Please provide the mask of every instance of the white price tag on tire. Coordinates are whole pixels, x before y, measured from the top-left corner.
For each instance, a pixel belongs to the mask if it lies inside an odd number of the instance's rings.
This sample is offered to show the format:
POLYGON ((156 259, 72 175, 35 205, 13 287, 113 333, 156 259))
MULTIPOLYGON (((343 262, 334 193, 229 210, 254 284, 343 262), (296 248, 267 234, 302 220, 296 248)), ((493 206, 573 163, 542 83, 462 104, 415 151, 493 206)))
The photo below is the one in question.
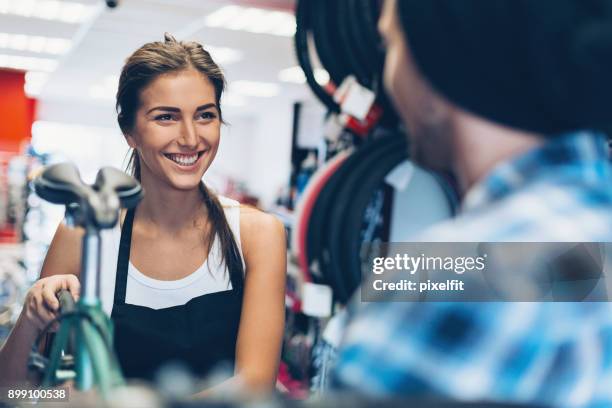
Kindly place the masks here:
POLYGON ((307 315, 314 317, 328 317, 331 315, 332 303, 332 291, 330 287, 326 285, 315 284, 306 282, 303 286, 302 301, 302 312, 307 315))

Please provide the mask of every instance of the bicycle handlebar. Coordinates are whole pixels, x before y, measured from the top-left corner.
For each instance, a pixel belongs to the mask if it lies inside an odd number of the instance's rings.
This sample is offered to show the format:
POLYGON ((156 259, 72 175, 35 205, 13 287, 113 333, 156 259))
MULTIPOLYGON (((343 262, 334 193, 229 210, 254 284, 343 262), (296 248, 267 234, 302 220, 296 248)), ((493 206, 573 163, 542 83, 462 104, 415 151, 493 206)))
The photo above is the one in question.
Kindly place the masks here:
POLYGON ((58 296, 60 304, 60 312, 63 313, 73 312, 75 309, 75 303, 71 293, 67 290, 64 289, 59 292, 57 296, 58 296))

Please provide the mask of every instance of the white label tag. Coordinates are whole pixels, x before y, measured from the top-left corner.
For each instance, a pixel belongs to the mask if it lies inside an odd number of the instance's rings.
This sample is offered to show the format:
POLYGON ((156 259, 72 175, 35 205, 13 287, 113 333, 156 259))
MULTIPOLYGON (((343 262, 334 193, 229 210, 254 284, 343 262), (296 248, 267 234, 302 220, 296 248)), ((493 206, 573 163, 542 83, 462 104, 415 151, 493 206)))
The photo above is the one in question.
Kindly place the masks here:
POLYGON ((374 93, 368 89, 356 83, 355 86, 351 87, 344 101, 341 106, 342 107, 342 111, 347 113, 361 121, 365 119, 373 104, 375 97, 374 93))
POLYGON ((342 104, 352 84, 356 82, 356 78, 352 75, 348 75, 342 82, 339 87, 335 91, 333 96, 335 103, 342 104))
POLYGON ((332 291, 330 287, 326 285, 321 285, 307 282, 303 284, 302 301, 302 312, 307 315, 315 317, 328 317, 331 315, 332 303, 332 291))
POLYGON ((324 330, 323 335, 323 339, 335 348, 339 347, 345 331, 348 321, 348 316, 345 309, 343 309, 331 318, 328 323, 324 330))
POLYGON ((342 112, 346 113, 361 121, 365 119, 375 100, 375 94, 369 89, 360 85, 357 81, 354 76, 347 76, 334 95, 334 99, 340 104, 342 112))

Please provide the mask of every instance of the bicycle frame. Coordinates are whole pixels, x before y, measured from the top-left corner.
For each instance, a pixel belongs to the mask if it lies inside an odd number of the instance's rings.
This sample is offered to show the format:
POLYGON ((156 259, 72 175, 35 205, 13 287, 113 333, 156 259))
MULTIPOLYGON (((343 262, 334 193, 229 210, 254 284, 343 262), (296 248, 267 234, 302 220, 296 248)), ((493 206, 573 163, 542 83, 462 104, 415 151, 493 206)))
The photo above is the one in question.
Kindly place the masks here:
POLYGON ((102 309, 99 296, 100 286, 100 247, 101 241, 99 231, 93 228, 88 228, 83 239, 81 282, 82 291, 79 301, 73 309, 64 300, 62 312, 73 313, 62 322, 52 346, 49 362, 43 381, 43 386, 52 386, 73 377, 62 371, 60 365, 63 351, 67 349, 72 333, 76 344, 75 361, 76 388, 80 390, 88 390, 97 384, 103 397, 107 396, 112 387, 123 384, 124 380, 119 368, 118 362, 113 352, 107 348, 112 342, 113 336, 112 323, 102 309))
POLYGON ((134 208, 143 196, 141 186, 135 179, 116 169, 104 168, 99 171, 94 184, 90 186, 83 183, 76 168, 69 164, 65 163, 49 166, 35 181, 36 192, 45 200, 66 206, 66 220, 69 225, 79 225, 86 230, 82 241, 81 282, 81 296, 76 306, 69 291, 60 291, 60 326, 52 345, 47 364, 35 364, 34 366, 44 368, 42 386, 55 386, 69 379, 75 379, 77 390, 88 390, 97 385, 103 398, 107 399, 112 388, 125 383, 118 361, 113 349, 113 331, 111 319, 104 313, 100 300, 100 284, 101 230, 116 225, 120 208, 134 208), (74 341, 74 365, 72 370, 66 369, 66 352, 74 341))

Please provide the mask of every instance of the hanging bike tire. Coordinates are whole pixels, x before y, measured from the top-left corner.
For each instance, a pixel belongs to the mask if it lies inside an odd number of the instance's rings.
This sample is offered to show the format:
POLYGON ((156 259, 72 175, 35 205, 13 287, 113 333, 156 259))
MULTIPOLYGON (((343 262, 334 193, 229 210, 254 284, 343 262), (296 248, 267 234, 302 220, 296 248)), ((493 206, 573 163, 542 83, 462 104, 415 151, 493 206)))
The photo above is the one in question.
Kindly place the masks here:
POLYGON ((295 51, 298 62, 305 75, 307 84, 316 96, 330 112, 336 113, 340 112, 340 108, 331 95, 317 82, 314 74, 314 70, 310 56, 309 35, 311 30, 313 7, 314 2, 310 0, 298 0, 296 8, 296 33, 294 39, 295 51))
POLYGON ((363 249, 364 241, 359 223, 364 216, 373 191, 386 187, 389 191, 390 209, 388 224, 389 231, 388 242, 402 242, 412 239, 417 233, 430 226, 451 216, 454 211, 453 201, 446 186, 440 178, 416 166, 405 157, 395 156, 386 163, 396 162, 393 166, 382 166, 378 169, 364 176, 358 189, 354 192, 352 205, 345 215, 343 227, 341 253, 343 257, 342 267, 347 281, 356 288, 362 280, 363 249), (409 181, 404 187, 392 186, 385 181, 390 174, 402 170, 411 175, 409 181))
POLYGON ((358 39, 354 36, 351 18, 350 0, 336 0, 329 3, 334 4, 337 17, 337 28, 340 42, 347 58, 347 62, 350 67, 350 71, 354 74, 358 82, 365 87, 371 88, 371 83, 374 71, 370 71, 366 61, 362 57, 358 48, 358 39))
MULTIPOLYGON (((336 199, 330 211, 330 218, 335 221, 329 224, 322 253, 323 268, 336 284, 337 288, 337 300, 341 303, 346 303, 349 299, 359 282, 352 279, 352 275, 346 269, 345 255, 343 245, 347 214, 351 213, 355 203, 356 194, 367 180, 373 178, 379 181, 381 173, 385 174, 406 156, 405 139, 400 135, 394 134, 385 138, 384 142, 368 151, 368 156, 352 169, 351 173, 345 178, 340 189, 336 194, 336 199)), ((350 219, 361 228, 363 217, 359 220, 350 219)), ((372 189, 369 183, 368 187, 371 195, 372 189)), ((366 205, 370 198, 369 196, 366 200, 366 205)), ((358 253, 352 255, 359 256, 358 253)))
POLYGON ((298 264, 302 273, 304 280, 308 282, 323 283, 321 277, 316 275, 314 277, 310 272, 308 261, 308 249, 307 238, 313 212, 314 206, 323 188, 328 182, 331 177, 350 155, 352 151, 343 151, 330 160, 313 174, 298 203, 295 210, 295 226, 292 232, 293 251, 298 260, 298 264))
POLYGON ((320 0, 308 0, 311 4, 312 31, 317 53, 322 64, 328 72, 333 83, 338 87, 350 72, 350 69, 345 61, 348 59, 341 45, 337 34, 335 9, 336 5, 336 1, 320 0))
POLYGON ((362 145, 346 158, 342 164, 332 173, 322 188, 313 204, 306 234, 306 254, 309 271, 315 281, 318 280, 322 283, 329 284, 334 291, 334 283, 330 279, 321 263, 321 253, 325 240, 326 229, 331 221, 329 218, 329 210, 335 199, 336 192, 340 187, 351 170, 355 166, 367 156, 369 151, 381 141, 373 139, 367 139, 362 145))

